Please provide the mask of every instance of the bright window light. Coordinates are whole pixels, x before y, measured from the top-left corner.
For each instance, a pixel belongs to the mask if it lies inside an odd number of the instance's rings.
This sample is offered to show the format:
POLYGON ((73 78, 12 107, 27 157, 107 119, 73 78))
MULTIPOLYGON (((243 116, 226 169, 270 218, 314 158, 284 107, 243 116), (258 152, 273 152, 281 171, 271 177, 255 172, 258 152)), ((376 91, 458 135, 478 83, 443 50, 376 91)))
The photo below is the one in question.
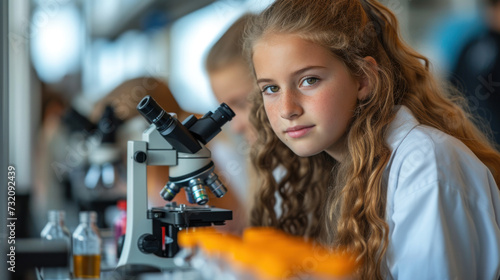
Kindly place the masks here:
POLYGON ((222 1, 216 2, 204 8, 194 12, 178 20, 172 25, 171 32, 170 68, 168 80, 170 88, 180 106, 185 110, 189 112, 203 114, 210 110, 214 109, 219 105, 212 93, 207 74, 204 68, 204 61, 206 53, 211 46, 234 21, 245 12, 250 11, 256 11, 261 9, 269 4, 270 0, 262 0, 260 1, 222 1))
POLYGON ((82 20, 79 12, 75 5, 68 3, 63 6, 59 6, 48 10, 40 6, 34 11, 33 16, 30 22, 30 33, 31 53, 33 64, 41 80, 48 83, 55 83, 61 80, 65 75, 77 71, 80 65, 81 53, 83 44, 82 33, 82 20))

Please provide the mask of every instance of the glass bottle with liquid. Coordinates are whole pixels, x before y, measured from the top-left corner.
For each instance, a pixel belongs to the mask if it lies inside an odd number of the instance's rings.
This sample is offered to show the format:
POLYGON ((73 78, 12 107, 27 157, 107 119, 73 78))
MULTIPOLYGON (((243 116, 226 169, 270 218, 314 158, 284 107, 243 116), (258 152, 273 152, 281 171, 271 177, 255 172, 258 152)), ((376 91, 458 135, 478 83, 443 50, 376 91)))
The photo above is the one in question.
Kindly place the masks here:
POLYGON ((68 265, 65 267, 46 267, 41 270, 43 274, 44 279, 69 279, 70 275, 71 243, 71 234, 65 224, 65 211, 61 210, 48 210, 48 222, 42 230, 40 235, 44 242, 62 241, 67 244, 68 254, 68 265))
POLYGON ((79 214, 80 223, 75 230, 72 237, 73 255, 73 276, 76 278, 99 278, 100 276, 101 250, 102 242, 96 223, 97 217, 97 213, 93 211, 84 211, 79 214))

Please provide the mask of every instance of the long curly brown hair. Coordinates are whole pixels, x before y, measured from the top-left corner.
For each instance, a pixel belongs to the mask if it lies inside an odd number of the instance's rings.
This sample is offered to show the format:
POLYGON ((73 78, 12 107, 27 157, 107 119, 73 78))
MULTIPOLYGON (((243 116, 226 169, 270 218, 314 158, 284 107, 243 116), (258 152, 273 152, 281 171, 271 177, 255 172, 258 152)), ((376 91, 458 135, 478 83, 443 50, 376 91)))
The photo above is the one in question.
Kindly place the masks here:
POLYGON ((253 95, 254 107, 250 119, 259 132, 258 140, 252 148, 251 157, 260 177, 260 188, 256 195, 251 215, 251 224, 255 226, 273 226, 295 235, 301 235, 327 245, 345 247, 355 253, 363 264, 359 272, 360 278, 383 279, 385 272, 382 262, 388 246, 388 225, 385 219, 386 203, 386 186, 382 184, 382 176, 392 153, 384 140, 387 129, 395 115, 395 105, 405 105, 411 110, 420 123, 436 128, 463 141, 491 171, 497 184, 500 185, 500 155, 488 137, 476 124, 467 108, 465 100, 457 91, 439 82, 429 69, 429 61, 403 42, 399 34, 397 19, 389 9, 374 0, 277 0, 247 26, 244 48, 251 66, 252 49, 256 42, 265 35, 276 33, 295 34, 329 49, 331 53, 342 60, 354 76, 368 78, 373 86, 370 96, 359 103, 346 136, 346 149, 348 156, 340 163, 324 153, 305 158, 297 156, 277 138, 270 125, 264 109, 262 96, 259 91, 253 95), (275 212, 276 194, 282 198, 280 216, 275 212), (374 67, 366 60, 366 56, 372 56, 378 64, 374 67), (280 169, 285 174, 277 179, 272 173, 280 169))

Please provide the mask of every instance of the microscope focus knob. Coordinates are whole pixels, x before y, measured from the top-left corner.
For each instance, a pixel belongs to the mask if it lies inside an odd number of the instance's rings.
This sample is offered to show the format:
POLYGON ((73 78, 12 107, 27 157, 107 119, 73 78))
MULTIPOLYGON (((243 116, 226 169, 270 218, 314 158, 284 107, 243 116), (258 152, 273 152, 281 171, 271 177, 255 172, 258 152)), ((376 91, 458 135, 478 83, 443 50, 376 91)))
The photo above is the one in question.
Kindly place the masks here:
POLYGON ((136 162, 143 163, 147 160, 147 154, 145 152, 141 151, 137 151, 134 155, 134 159, 136 162))
POLYGON ((138 247, 140 251, 146 254, 154 253, 158 251, 161 247, 161 242, 156 237, 151 234, 144 234, 138 238, 138 247))

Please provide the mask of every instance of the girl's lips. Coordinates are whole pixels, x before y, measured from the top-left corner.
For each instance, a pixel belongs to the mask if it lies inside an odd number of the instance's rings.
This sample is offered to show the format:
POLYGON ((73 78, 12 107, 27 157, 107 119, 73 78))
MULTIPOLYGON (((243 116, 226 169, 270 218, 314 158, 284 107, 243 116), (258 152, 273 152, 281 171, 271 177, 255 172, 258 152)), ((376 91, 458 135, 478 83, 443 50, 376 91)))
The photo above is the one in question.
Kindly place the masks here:
POLYGON ((311 131, 314 126, 294 126, 296 127, 291 127, 286 130, 285 133, 292 138, 299 138, 305 135, 310 131, 311 131))

